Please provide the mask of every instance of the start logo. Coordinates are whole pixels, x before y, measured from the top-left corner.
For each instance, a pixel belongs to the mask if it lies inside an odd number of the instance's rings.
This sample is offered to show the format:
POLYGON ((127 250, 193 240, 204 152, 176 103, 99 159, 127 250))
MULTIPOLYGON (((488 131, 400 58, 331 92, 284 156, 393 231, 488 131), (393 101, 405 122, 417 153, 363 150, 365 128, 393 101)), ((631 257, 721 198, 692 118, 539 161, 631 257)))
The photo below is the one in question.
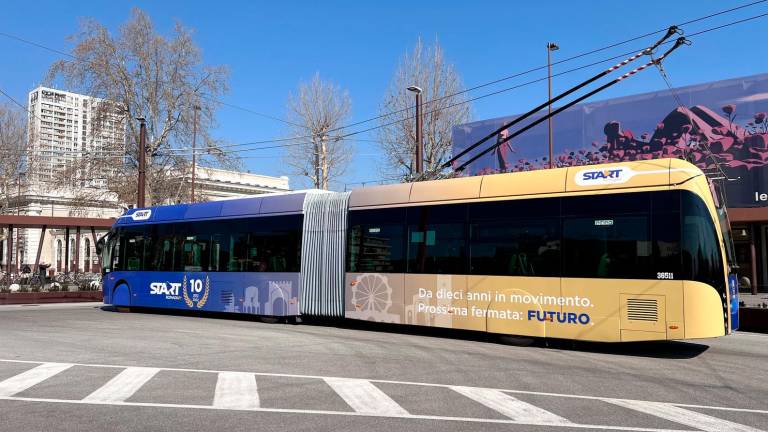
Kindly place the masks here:
POLYGON ((152 212, 151 208, 146 210, 139 210, 130 215, 131 219, 135 221, 143 221, 148 220, 151 216, 152 212))
POLYGON ((163 282, 151 282, 150 285, 150 295, 157 295, 164 296, 168 300, 180 300, 181 298, 180 293, 181 283, 163 282))
POLYGON ((633 175, 632 171, 628 168, 624 167, 612 167, 614 168, 598 169, 587 169, 577 172, 575 180, 577 184, 581 186, 600 185, 624 183, 628 181, 633 175))

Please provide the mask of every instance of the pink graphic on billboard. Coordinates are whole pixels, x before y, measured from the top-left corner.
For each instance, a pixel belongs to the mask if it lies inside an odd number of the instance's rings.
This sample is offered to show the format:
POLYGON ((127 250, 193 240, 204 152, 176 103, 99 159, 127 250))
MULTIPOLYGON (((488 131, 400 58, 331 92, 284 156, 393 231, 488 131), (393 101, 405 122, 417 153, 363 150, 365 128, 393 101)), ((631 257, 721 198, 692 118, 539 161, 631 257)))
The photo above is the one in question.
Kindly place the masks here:
MULTIPOLYGON (((768 73, 755 76, 680 88, 676 92, 684 105, 680 106, 671 91, 658 92, 577 105, 554 117, 554 163, 556 167, 579 166, 599 163, 671 158, 687 159, 707 172, 724 172, 726 177, 735 180, 727 182, 728 204, 733 207, 748 207, 768 205, 755 197, 768 191, 768 73)), ((541 124, 474 162, 466 170, 467 175, 474 175, 542 169, 548 168, 546 124, 541 124)), ((515 117, 507 117, 465 124, 453 129, 454 154, 461 151, 489 132, 515 117)), ((513 131, 504 130, 497 138, 497 142, 513 131)), ((464 157, 471 157, 475 151, 464 157)))

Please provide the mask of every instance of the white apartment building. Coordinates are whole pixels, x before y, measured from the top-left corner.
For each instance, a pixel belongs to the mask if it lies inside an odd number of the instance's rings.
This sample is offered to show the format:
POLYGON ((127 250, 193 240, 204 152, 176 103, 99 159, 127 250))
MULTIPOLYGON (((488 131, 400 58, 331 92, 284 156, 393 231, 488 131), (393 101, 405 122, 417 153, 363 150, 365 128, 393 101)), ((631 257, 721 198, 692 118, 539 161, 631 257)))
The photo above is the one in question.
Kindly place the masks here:
MULTIPOLYGON (((125 126, 116 112, 107 110, 109 102, 79 94, 39 86, 29 93, 28 149, 30 162, 26 179, 13 194, 9 211, 20 215, 107 218, 117 218, 128 208, 130 203, 120 203, 115 195, 106 191, 105 179, 89 178, 87 185, 90 191, 86 200, 78 194, 75 185, 67 185, 60 174, 84 155, 115 159, 114 166, 118 167, 122 160, 116 155, 124 152, 126 136, 125 126), (94 128, 96 120, 100 121, 98 128, 94 128)), ((288 177, 276 177, 198 166, 196 173, 196 192, 198 201, 211 201, 265 193, 290 191, 288 177)), ((62 271, 65 266, 66 235, 64 230, 47 230, 41 251, 41 264, 49 265, 51 270, 62 271)), ((41 229, 21 229, 14 233, 13 262, 32 266, 35 260, 41 233, 41 229)), ((80 271, 98 269, 92 232, 81 231, 79 262, 73 264, 76 232, 71 230, 69 240, 70 247, 69 258, 71 271, 77 267, 80 271)), ((5 241, 0 233, 0 264, 5 265, 7 261, 5 241)), ((191 184, 191 175, 178 177, 179 183, 191 184)), ((72 181, 86 181, 76 174, 71 176, 72 181)), ((178 197, 179 202, 189 202, 189 196, 178 197)))
MULTIPOLYGON (((33 184, 59 181, 56 176, 71 166, 72 162, 87 154, 96 158, 115 158, 117 164, 121 159, 117 155, 124 151, 126 136, 124 118, 112 106, 108 101, 75 93, 58 90, 41 86, 31 91, 28 96, 29 123, 28 130, 28 142, 30 169, 28 181, 33 184)), ((94 178, 89 180, 89 186, 100 187, 105 186, 105 179, 94 178)))
MULTIPOLYGON (((28 93, 27 168, 24 185, 20 187, 13 202, 15 212, 22 215, 73 216, 107 218, 120 216, 122 209, 116 198, 103 189, 106 184, 105 178, 92 177, 84 178, 73 164, 86 155, 100 159, 115 158, 115 166, 121 162, 120 155, 124 152, 126 135, 124 120, 108 101, 76 93, 40 86, 28 93), (72 186, 67 184, 68 179, 96 190, 85 204, 72 186)), ((22 264, 34 264, 40 237, 40 229, 20 229, 14 236, 13 260, 22 264)), ((49 230, 46 234, 40 262, 54 266, 57 259, 60 263, 62 258, 56 255, 57 230, 49 230)))

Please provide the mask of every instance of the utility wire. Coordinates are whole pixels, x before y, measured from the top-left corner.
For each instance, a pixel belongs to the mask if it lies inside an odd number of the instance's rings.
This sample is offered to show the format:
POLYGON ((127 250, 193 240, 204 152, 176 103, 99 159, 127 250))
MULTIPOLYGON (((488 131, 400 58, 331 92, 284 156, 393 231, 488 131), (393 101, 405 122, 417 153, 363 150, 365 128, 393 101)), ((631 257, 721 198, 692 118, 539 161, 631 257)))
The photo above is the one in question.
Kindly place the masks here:
MULTIPOLYGON (((423 102, 422 106, 476 90, 541 70, 546 69, 549 65, 543 65, 491 81, 468 88, 461 91, 446 95, 423 102)), ((664 28, 633 37, 629 39, 578 54, 572 56, 552 63, 553 66, 572 61, 576 59, 607 50, 666 31, 668 28, 664 28)), ((764 3, 768 0, 759 0, 753 2, 720 11, 677 24, 678 27, 694 23, 732 12, 759 4, 764 3)), ((386 113, 337 128, 328 131, 331 132, 348 128, 373 121, 409 110, 411 108, 405 108, 398 110, 386 113)))
MULTIPOLYGON (((234 153, 283 148, 311 144, 305 141, 295 142, 299 140, 316 138, 312 135, 307 136, 291 137, 254 141, 244 143, 223 145, 210 150, 220 153, 234 153), (222 150, 238 147, 243 147, 261 144, 269 144, 272 143, 285 143, 266 146, 233 150, 222 150)), ((548 77, 543 77, 475 97, 467 100, 456 102, 445 107, 424 113, 426 115, 445 109, 464 104, 544 81, 548 77)), ((346 140, 350 137, 415 118, 415 115, 402 119, 341 135, 336 135, 328 138, 336 140, 346 140)), ((696 36, 768 16, 768 12, 753 16, 703 30, 690 34, 689 37, 696 36)), ((565 75, 603 63, 625 57, 638 51, 634 50, 621 54, 551 75, 555 77, 565 75)), ((1 92, 15 103, 26 110, 27 109, 6 93, 1 92)), ((203 149, 197 154, 206 155, 210 154, 208 149, 203 149)), ((768 0, 761 0, 742 7, 764 2, 768 0)), ((710 16, 700 18, 696 20, 705 19, 716 14, 711 14, 710 16)), ((718 14, 727 13, 723 11, 718 14)), ((40 45, 32 43, 36 46, 40 45)))
MULTIPOLYGON (((450 98, 505 81, 547 68, 547 64, 471 87, 462 91, 447 95, 423 102, 422 105, 426 105, 450 98)), ((612 44, 575 55, 552 63, 552 65, 557 65, 613 48, 665 31, 665 28, 643 34, 612 44)), ((767 2, 768 0, 759 0, 716 12, 677 24, 679 26, 691 24, 767 2)), ((306 128, 305 126, 240 106, 222 101, 207 95, 199 94, 203 97, 229 107, 294 126, 306 128)), ((0 35, 15 40, 71 58, 78 62, 83 62, 71 54, 24 38, 0 31, 0 35)), ((393 111, 346 125, 331 129, 327 133, 338 131, 407 111, 411 108, 405 108, 393 111)), ((693 36, 735 24, 731 23, 700 32, 694 33, 688 36, 693 36)), ((288 141, 295 139, 295 137, 270 140, 263 140, 257 143, 288 141)), ((734 23, 746 22, 756 17, 752 17, 734 23)), ((313 135, 298 138, 313 138, 313 135)), ((369 131, 373 129, 367 129, 358 133, 369 131)), ((404 121, 411 117, 399 120, 404 121)), ((478 100, 474 98, 468 101, 478 100)))
MULTIPOLYGON (((423 115, 427 115, 457 106, 503 93, 547 80, 547 76, 519 84, 451 104, 444 107, 425 112, 423 115)), ((414 119, 415 115, 345 134, 336 135, 329 137, 338 140, 344 140, 349 137, 404 122, 405 121, 414 119)), ((626 57, 643 48, 639 48, 618 55, 551 75, 554 77, 561 76, 607 62, 626 57)), ((754 20, 768 16, 768 12, 762 14, 753 16, 696 32, 689 34, 688 37, 692 37, 719 30, 724 28, 754 20)), ((242 147, 257 144, 261 144, 283 142, 305 139, 313 139, 313 135, 291 137, 268 140, 256 141, 245 143, 227 145, 226 148, 242 147)), ((248 149, 244 149, 241 151, 248 151, 286 147, 303 144, 288 143, 286 144, 248 149)), ((661 45, 672 43, 675 41, 668 41, 661 45)), ((761 3, 768 0, 763 0, 755 3, 761 3)), ((340 130, 341 128, 331 129, 334 130, 340 130)), ((649 33, 654 34, 659 32, 649 33)))
MULTIPOLYGON (((27 44, 55 53, 64 56, 68 57, 73 60, 64 60, 79 63, 89 64, 94 62, 83 61, 70 53, 63 51, 14 35, 4 32, 0 32, 0 36, 15 40, 27 44)), ((202 97, 214 101, 223 105, 242 110, 258 116, 292 125, 307 128, 305 126, 247 108, 242 107, 227 103, 207 95, 201 93, 197 93, 202 97)), ((95 98, 94 96, 86 95, 90 97, 95 98)))
MULTIPOLYGON (((691 117, 691 111, 686 107, 678 93, 672 84, 667 72, 662 63, 657 63, 656 66, 659 73, 676 102, 678 109, 680 109, 682 114, 685 114, 688 120, 692 132, 695 127, 691 117)), ((719 172, 726 179, 731 180, 726 174, 708 142, 704 140, 699 143, 705 145, 708 156, 712 161, 719 172)), ((691 149, 686 148, 683 156, 687 156, 687 152, 691 149)), ((690 139, 685 144, 690 147, 690 139)))

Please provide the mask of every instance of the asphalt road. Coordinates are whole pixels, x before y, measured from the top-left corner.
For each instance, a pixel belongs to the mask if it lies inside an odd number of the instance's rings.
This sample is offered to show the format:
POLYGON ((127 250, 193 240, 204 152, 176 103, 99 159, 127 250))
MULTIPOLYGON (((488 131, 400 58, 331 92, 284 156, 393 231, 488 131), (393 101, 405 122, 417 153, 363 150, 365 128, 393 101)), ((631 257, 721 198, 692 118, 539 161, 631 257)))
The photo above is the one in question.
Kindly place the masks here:
POLYGON ((742 431, 768 430, 768 336, 745 333, 704 341, 615 345, 559 343, 549 347, 541 342, 433 330, 399 331, 395 328, 352 324, 273 324, 253 321, 148 313, 118 313, 93 304, 0 307, 0 430, 24 431, 191 430, 332 431, 477 431, 667 430, 742 431))

